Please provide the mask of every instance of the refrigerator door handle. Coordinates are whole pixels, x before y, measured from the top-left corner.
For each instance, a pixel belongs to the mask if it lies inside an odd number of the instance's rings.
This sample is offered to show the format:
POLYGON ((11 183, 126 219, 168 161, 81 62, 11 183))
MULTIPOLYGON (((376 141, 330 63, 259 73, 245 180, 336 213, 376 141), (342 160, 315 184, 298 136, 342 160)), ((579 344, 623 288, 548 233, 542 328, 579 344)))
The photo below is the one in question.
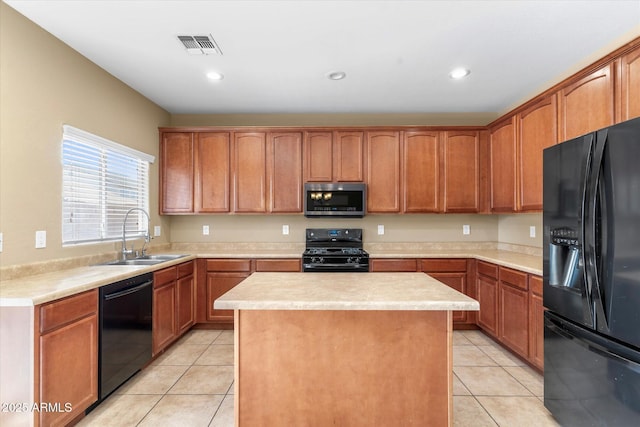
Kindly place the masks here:
POLYGON ((589 205, 591 221, 590 227, 591 245, 589 266, 592 272, 592 286, 591 295, 596 314, 595 325, 597 330, 608 332, 609 328, 608 321, 603 300, 604 295, 603 290, 603 272, 600 268, 599 262, 602 258, 604 249, 607 243, 606 240, 607 236, 603 224, 606 226, 608 219, 608 213, 606 196, 606 192, 601 192, 604 163, 604 154, 608 139, 608 129, 603 129, 597 133, 596 146, 593 162, 592 171, 592 181, 590 184, 591 199, 589 205), (596 214, 598 206, 600 207, 600 215, 599 222, 596 214))
POLYGON ((595 143, 594 134, 587 134, 584 139, 585 144, 583 160, 584 169, 582 172, 582 194, 580 218, 581 225, 580 228, 581 259, 583 267, 584 281, 584 288, 582 292, 583 315, 590 320, 587 324, 595 327, 595 314, 592 297, 593 271, 589 268, 591 259, 590 251, 591 241, 591 231, 593 219, 591 214, 590 203, 592 199, 589 185, 593 178, 593 170, 591 169, 593 148, 595 143))

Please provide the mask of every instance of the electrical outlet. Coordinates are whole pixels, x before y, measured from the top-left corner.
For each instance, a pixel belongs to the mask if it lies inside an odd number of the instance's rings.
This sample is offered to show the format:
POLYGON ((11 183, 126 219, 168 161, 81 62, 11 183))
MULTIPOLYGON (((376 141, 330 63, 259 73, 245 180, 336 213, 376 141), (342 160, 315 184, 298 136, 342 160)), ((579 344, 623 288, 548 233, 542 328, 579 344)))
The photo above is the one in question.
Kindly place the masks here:
POLYGON ((0 232, 0 254, 3 250, 3 233, 0 232))
POLYGON ((35 238, 35 248, 46 248, 46 231, 36 231, 35 238))
POLYGON ((377 234, 380 235, 384 235, 385 233, 385 229, 384 225, 378 225, 377 228, 377 234))
POLYGON ((285 235, 289 235, 289 225, 284 224, 286 225, 282 225, 282 234, 285 235))
POLYGON ((210 234, 210 230, 209 225, 203 225, 202 230, 202 234, 205 235, 205 236, 210 234))
POLYGON ((536 227, 534 226, 530 226, 529 231, 529 235, 531 238, 535 238, 536 236, 536 227))
POLYGON ((470 225, 463 225, 463 235, 469 235, 470 233, 470 225))
POLYGON ((154 237, 158 237, 161 236, 161 226, 154 226, 154 237))

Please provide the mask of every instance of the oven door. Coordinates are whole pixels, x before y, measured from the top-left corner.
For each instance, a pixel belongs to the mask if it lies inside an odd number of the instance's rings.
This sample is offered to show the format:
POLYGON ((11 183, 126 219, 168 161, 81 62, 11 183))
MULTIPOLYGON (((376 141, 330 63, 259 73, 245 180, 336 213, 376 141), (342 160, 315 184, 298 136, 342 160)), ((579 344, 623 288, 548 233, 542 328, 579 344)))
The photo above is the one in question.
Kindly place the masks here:
POLYGON ((329 259, 328 262, 321 263, 317 263, 307 262, 307 260, 303 261, 303 272, 369 272, 369 267, 368 263, 352 263, 336 262, 329 259))

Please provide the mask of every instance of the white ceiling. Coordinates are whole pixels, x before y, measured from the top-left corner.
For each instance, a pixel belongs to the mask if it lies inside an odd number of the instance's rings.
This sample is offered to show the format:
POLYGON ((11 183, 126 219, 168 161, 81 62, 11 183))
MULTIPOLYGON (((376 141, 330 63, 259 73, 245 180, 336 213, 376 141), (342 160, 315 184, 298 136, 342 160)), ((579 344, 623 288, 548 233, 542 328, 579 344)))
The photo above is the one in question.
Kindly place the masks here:
POLYGON ((173 114, 262 113, 504 113, 640 33, 640 0, 534 1, 322 1, 110 1, 4 0, 5 2, 86 57, 173 114), (186 34, 193 35, 212 34, 224 55, 188 55, 176 36, 186 34), (469 78, 456 82, 447 76, 455 65, 472 69, 469 78), (348 77, 340 82, 326 79, 331 71, 345 71, 348 77), (223 81, 210 82, 204 74, 214 70, 225 74, 223 81))

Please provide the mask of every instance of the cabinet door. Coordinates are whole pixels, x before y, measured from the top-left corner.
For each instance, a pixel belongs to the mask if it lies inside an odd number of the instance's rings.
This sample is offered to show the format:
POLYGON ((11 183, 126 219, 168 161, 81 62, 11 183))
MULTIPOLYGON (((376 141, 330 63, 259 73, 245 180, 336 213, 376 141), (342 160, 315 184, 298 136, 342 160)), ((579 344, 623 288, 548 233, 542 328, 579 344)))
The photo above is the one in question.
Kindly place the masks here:
POLYGON ((541 276, 529 276, 530 291, 529 298, 529 359, 538 369, 543 369, 544 363, 544 313, 542 292, 543 286, 543 282, 541 276))
POLYGON ((160 155, 161 159, 161 213, 194 213, 194 158, 193 133, 187 132, 169 132, 162 134, 162 138, 160 155))
POLYGON ((35 309, 35 325, 38 338, 36 349, 34 374, 36 382, 35 398, 37 402, 55 403, 72 407, 63 406, 60 412, 41 412, 35 417, 40 425, 65 425, 97 400, 98 394, 98 289, 83 293, 44 304, 35 309), (73 375, 69 375, 69 367, 73 367, 73 375))
POLYGON ((177 334, 180 335, 191 327, 195 321, 195 282, 193 274, 185 277, 178 279, 176 283, 177 305, 177 320, 178 324, 177 329, 177 334))
POLYGON ((335 182, 360 182, 364 181, 364 169, 363 165, 364 145, 364 141, 363 132, 336 132, 334 136, 333 156, 333 173, 335 182))
POLYGON ((367 211, 371 213, 399 213, 401 209, 401 193, 400 170, 401 149, 399 132, 389 132, 377 131, 366 133, 366 165, 367 172, 366 176, 367 188, 367 211))
POLYGON ((557 142, 557 119, 556 96, 552 95, 543 99, 518 115, 518 160, 520 175, 519 185, 520 199, 520 210, 529 211, 533 210, 538 211, 542 210, 542 194, 543 150, 557 142))
POLYGON ((333 179, 333 136, 332 132, 306 132, 304 144, 304 174, 306 182, 331 182, 333 179))
POLYGON ((478 212, 480 208, 479 185, 480 176, 479 159, 479 132, 452 131, 443 133, 442 168, 444 174, 443 183, 443 193, 444 199, 443 208, 445 212, 478 212))
POLYGON ((614 92, 613 63, 596 71, 565 87, 559 91, 559 141, 561 142, 614 124, 614 92))
POLYGON ((286 133, 274 133, 269 135, 270 179, 271 196, 270 199, 270 211, 276 213, 298 213, 302 212, 302 188, 303 184, 302 179, 302 133, 298 132, 288 132, 286 133))
POLYGON ((221 296, 241 282, 251 274, 247 273, 214 273, 210 272, 206 274, 207 282, 207 320, 210 321, 226 323, 233 323, 233 310, 228 309, 215 309, 213 306, 216 299, 221 296))
MULTIPOLYGON (((451 272, 447 273, 437 272, 427 273, 428 275, 454 289, 468 296, 467 283, 467 276, 466 272, 451 272)), ((453 311, 453 321, 456 323, 467 323, 468 319, 467 320, 468 311, 453 311)))
POLYGON ((528 292, 511 286, 501 281, 499 288, 499 311, 500 315, 499 328, 499 340, 517 353, 526 358, 528 357, 528 292))
POLYGON ((37 398, 39 402, 48 403, 59 403, 63 406, 60 411, 46 411, 40 412, 40 425, 44 426, 57 425, 65 425, 98 399, 98 336, 97 313, 94 314, 55 330, 40 337, 40 389, 37 398), (65 412, 65 404, 71 404, 71 412, 65 412))
POLYGON ((514 212, 516 209, 516 140, 516 132, 515 117, 512 117, 510 120, 499 125, 491 130, 490 139, 491 201, 491 208, 492 212, 514 212))
POLYGON ((523 272, 503 267, 499 267, 499 301, 498 305, 499 319, 498 329, 500 341, 522 356, 528 358, 529 330, 529 319, 528 312, 529 308, 528 297, 528 275, 523 272))
POLYGON ((478 275, 477 282, 478 302, 479 300, 480 309, 478 315, 478 325, 482 327, 485 331, 494 336, 497 336, 497 319, 497 280, 488 276, 478 275))
POLYGON ((259 212, 263 213, 267 211, 266 199, 267 197, 267 166, 266 133, 236 133, 234 139, 234 211, 242 213, 245 212, 259 212))
POLYGON ((640 117, 640 47, 634 51, 629 53, 621 58, 620 62, 621 76, 621 112, 619 121, 623 121, 638 117, 640 117))
POLYGON ((404 197, 404 212, 415 213, 440 212, 440 157, 438 132, 405 132, 403 140, 403 176, 402 185, 404 197))
POLYGON ((230 169, 231 141, 229 132, 217 132, 209 133, 203 132, 196 134, 196 174, 197 178, 196 187, 196 212, 203 213, 230 212, 230 169))
POLYGON ((176 283, 175 280, 168 284, 158 288, 154 289, 153 298, 153 354, 156 355, 172 342, 177 335, 176 306, 176 283))

